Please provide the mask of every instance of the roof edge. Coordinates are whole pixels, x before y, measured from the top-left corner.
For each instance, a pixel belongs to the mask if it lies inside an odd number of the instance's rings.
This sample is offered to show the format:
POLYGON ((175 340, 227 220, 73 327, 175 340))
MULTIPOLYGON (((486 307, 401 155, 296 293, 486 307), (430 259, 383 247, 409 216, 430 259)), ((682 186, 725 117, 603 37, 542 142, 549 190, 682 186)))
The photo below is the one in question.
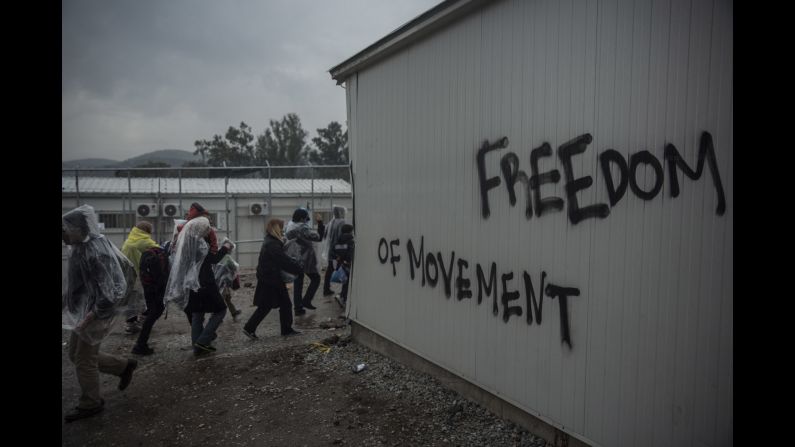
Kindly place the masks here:
POLYGON ((349 58, 333 67, 329 71, 333 80, 337 81, 337 84, 342 84, 347 78, 351 74, 369 66, 376 62, 417 41, 479 7, 495 0, 446 0, 423 13, 349 58))

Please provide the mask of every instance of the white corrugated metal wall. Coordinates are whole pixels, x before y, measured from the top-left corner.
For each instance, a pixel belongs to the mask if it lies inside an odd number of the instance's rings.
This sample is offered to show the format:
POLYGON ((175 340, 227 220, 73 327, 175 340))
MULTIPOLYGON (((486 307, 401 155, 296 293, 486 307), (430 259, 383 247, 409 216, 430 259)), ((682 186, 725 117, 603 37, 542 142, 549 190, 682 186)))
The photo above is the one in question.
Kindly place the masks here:
MULTIPOLYGON (((350 313, 354 320, 580 438, 604 446, 732 446, 733 200, 732 2, 715 0, 500 1, 468 15, 447 28, 354 75, 346 81, 352 157, 355 175, 357 252, 350 313), (566 175, 556 149, 563 143, 588 132, 594 138, 583 154, 573 156, 574 176, 592 176, 593 184, 576 195, 580 206, 610 202, 598 155, 613 148, 629 162, 631 155, 646 149, 658 160, 664 171, 662 190, 651 200, 642 200, 630 187, 606 218, 589 218, 573 225, 567 215, 566 175), (500 176, 500 157, 510 151, 518 156, 519 168, 531 175, 530 151, 548 141, 553 155, 539 158, 539 172, 558 169, 561 180, 540 186, 541 197, 562 197, 564 209, 525 219, 525 194, 517 184, 517 206, 510 206, 504 180, 488 193, 491 216, 482 218, 476 153, 484 140, 492 141, 507 135, 510 146, 485 156, 486 177, 500 176), (452 252, 470 263, 463 273, 471 282, 472 299, 456 299, 457 264, 454 268, 451 299, 445 296, 441 272, 436 288, 411 278, 407 240, 418 246, 423 236, 425 254, 440 252, 448 264, 452 252), (696 169, 701 133, 711 133, 726 203, 725 214, 717 215, 718 194, 707 163, 698 181, 677 170, 680 195, 671 198, 670 173, 663 154, 666 144, 673 144, 690 167, 696 169), (526 324, 525 270, 538 294, 543 270, 547 284, 577 288, 581 295, 568 299, 571 348, 561 341, 560 300, 545 297, 541 324, 526 324), (491 296, 479 303, 475 263, 487 268, 496 262, 500 297, 503 291, 500 274, 514 272, 507 287, 518 292, 523 315, 503 322, 503 305, 498 298, 499 316, 493 316, 491 296), (379 262, 379 239, 398 240, 396 265, 379 262)), ((643 162, 636 175, 639 188, 652 190, 655 172, 643 162)))

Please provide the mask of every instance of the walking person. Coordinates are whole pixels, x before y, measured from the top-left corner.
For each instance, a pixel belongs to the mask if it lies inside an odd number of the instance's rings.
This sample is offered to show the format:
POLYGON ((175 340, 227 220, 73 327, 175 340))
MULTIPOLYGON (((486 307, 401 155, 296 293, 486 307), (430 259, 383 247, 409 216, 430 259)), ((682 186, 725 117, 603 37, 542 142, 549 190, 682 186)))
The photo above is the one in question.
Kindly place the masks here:
POLYGON ((349 224, 344 224, 341 228, 341 232, 334 249, 334 257, 336 258, 338 269, 341 265, 346 275, 346 279, 343 283, 339 302, 342 307, 346 307, 348 288, 350 281, 355 246, 355 242, 353 232, 353 226, 349 224))
POLYGON ((346 208, 342 206, 334 206, 332 211, 333 217, 326 228, 325 241, 325 249, 328 259, 324 278, 323 291, 323 296, 329 296, 334 294, 330 287, 330 281, 334 268, 333 261, 334 263, 333 251, 340 233, 341 227, 345 224, 346 208))
POLYGON ((98 414, 104 409, 104 400, 100 395, 99 372, 120 376, 119 390, 124 390, 131 383, 133 372, 137 366, 137 361, 108 354, 100 350, 100 345, 113 326, 117 315, 121 314, 127 309, 135 309, 141 304, 130 300, 135 297, 130 292, 136 279, 134 266, 113 244, 100 234, 94 209, 86 204, 62 215, 62 240, 70 247, 65 288, 62 298, 62 328, 72 331, 69 340, 69 357, 75 366, 77 379, 82 390, 78 405, 64 417, 67 423, 98 414))
MULTIPOLYGON (((171 254, 176 250, 176 245, 179 234, 187 223, 191 220, 198 217, 206 217, 209 221, 209 213, 202 205, 197 202, 192 202, 185 216, 185 220, 180 223, 175 219, 175 227, 170 246, 171 254)), ((217 238, 217 234, 214 228, 210 225, 210 231, 206 237, 211 252, 217 252, 218 248, 217 238)), ((186 310, 185 313, 190 326, 192 324, 192 314, 186 310)))
POLYGON ((135 345, 132 349, 132 353, 138 355, 150 355, 154 353, 154 349, 149 346, 148 342, 153 326, 163 313, 165 309, 164 300, 165 290, 170 271, 169 254, 166 248, 156 246, 148 249, 142 254, 139 269, 140 279, 147 308, 141 330, 135 345))
POLYGON ((318 270, 318 261, 314 243, 320 241, 320 235, 309 227, 310 217, 308 211, 303 208, 298 208, 294 212, 291 220, 284 230, 284 236, 292 247, 287 249, 288 254, 299 257, 304 273, 311 279, 305 295, 302 296, 304 278, 303 274, 297 276, 293 284, 294 290, 294 308, 296 317, 306 313, 305 308, 312 310, 317 309, 311 303, 320 283, 320 276, 318 270))
POLYGON ((201 216, 192 219, 185 224, 178 236, 172 267, 166 290, 166 300, 175 302, 191 317, 191 338, 195 355, 199 356, 217 350, 211 343, 217 336, 216 331, 222 322, 226 312, 226 305, 218 289, 211 266, 215 264, 234 248, 230 241, 225 241, 220 248, 214 251, 211 244, 211 225, 206 217, 201 216), (204 322, 206 313, 212 313, 205 327, 204 322))
POLYGON ((236 290, 240 288, 239 269, 239 264, 233 260, 231 256, 227 254, 220 262, 213 267, 216 282, 224 300, 232 316, 233 321, 237 322, 237 318, 242 312, 242 310, 237 309, 232 302, 232 290, 236 290))
POLYGON ((260 251, 256 270, 257 282, 254 297, 254 304, 258 307, 243 327, 243 333, 251 339, 257 339, 256 332, 257 327, 272 309, 279 308, 281 335, 286 336, 300 334, 292 328, 293 319, 289 295, 282 275, 282 271, 295 275, 303 275, 301 264, 288 257, 284 251, 283 234, 284 220, 271 218, 266 225, 266 236, 260 251))
POLYGON ((319 213, 315 213, 315 216, 317 228, 317 232, 322 240, 324 238, 325 232, 325 226, 322 217, 319 213))
MULTIPOLYGON (((151 223, 145 220, 137 223, 132 229, 122 246, 121 251, 132 263, 135 269, 137 277, 140 278, 140 262, 142 255, 145 251, 158 245, 151 237, 153 227, 151 223)), ((131 315, 126 321, 126 326, 125 330, 129 335, 141 331, 141 323, 138 315, 131 315)), ((136 281, 133 288, 132 293, 139 295, 140 299, 144 299, 144 290, 140 281, 136 281)), ((144 314, 148 313, 148 305, 147 310, 144 314)))

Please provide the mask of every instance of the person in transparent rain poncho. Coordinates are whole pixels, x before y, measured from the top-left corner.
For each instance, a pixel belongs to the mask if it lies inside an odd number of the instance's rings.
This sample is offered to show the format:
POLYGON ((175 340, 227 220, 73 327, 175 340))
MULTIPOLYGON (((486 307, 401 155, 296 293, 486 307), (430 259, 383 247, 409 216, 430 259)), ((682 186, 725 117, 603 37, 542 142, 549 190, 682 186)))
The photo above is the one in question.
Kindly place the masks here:
POLYGON ((227 309, 216 283, 212 267, 235 247, 230 241, 225 240, 220 249, 214 251, 210 239, 211 228, 209 220, 205 217, 197 217, 187 222, 179 233, 173 255, 173 260, 165 295, 165 303, 172 302, 191 316, 191 338, 195 355, 199 356, 217 350, 211 343, 217 336, 216 331, 223 320, 227 309), (206 313, 212 313, 205 327, 204 322, 206 313))
POLYGON ((324 278, 323 291, 324 296, 334 295, 334 291, 331 290, 331 276, 334 271, 334 257, 332 254, 341 232, 342 225, 347 223, 345 219, 347 210, 344 206, 333 206, 333 217, 326 228, 326 232, 324 240, 323 252, 326 254, 327 264, 324 278))
POLYGON ((65 415, 65 421, 70 422, 97 414, 104 409, 104 401, 100 396, 99 372, 120 376, 118 388, 123 391, 129 384, 137 364, 136 360, 114 356, 100 351, 100 344, 112 329, 117 316, 129 311, 139 311, 143 309, 143 302, 132 301, 139 296, 130 292, 137 278, 133 265, 117 248, 100 233, 94 209, 87 204, 62 215, 62 240, 69 248, 67 275, 62 296, 62 328, 71 331, 69 342, 69 358, 74 363, 81 393, 78 405, 70 412, 65 415))
POLYGON ((237 322, 237 318, 243 311, 236 308, 232 302, 232 290, 236 290, 240 288, 239 268, 239 264, 233 260, 230 255, 226 255, 219 263, 213 266, 216 282, 224 300, 232 316, 233 321, 237 322))

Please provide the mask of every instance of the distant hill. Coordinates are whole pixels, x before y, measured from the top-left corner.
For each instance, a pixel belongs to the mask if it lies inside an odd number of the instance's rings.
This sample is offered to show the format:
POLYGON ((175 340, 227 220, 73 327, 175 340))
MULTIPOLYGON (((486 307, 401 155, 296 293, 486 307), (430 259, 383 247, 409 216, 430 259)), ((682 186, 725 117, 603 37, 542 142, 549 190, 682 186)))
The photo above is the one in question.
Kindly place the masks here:
POLYGON ((151 152, 122 161, 107 159, 93 158, 65 161, 62 162, 62 168, 74 168, 78 166, 82 168, 98 168, 102 167, 115 168, 140 166, 149 162, 164 162, 176 167, 181 166, 186 162, 191 161, 198 161, 202 158, 188 151, 173 149, 165 149, 151 152))
POLYGON ((118 164, 119 162, 114 160, 97 158, 90 158, 84 159, 70 161, 66 161, 62 162, 62 168, 74 168, 79 166, 82 167, 105 167, 118 164))
POLYGON ((172 149, 165 149, 147 153, 143 155, 131 158, 119 163, 116 167, 135 167, 150 162, 164 162, 169 164, 172 166, 182 166, 185 162, 192 161, 200 161, 201 157, 188 151, 172 149))

